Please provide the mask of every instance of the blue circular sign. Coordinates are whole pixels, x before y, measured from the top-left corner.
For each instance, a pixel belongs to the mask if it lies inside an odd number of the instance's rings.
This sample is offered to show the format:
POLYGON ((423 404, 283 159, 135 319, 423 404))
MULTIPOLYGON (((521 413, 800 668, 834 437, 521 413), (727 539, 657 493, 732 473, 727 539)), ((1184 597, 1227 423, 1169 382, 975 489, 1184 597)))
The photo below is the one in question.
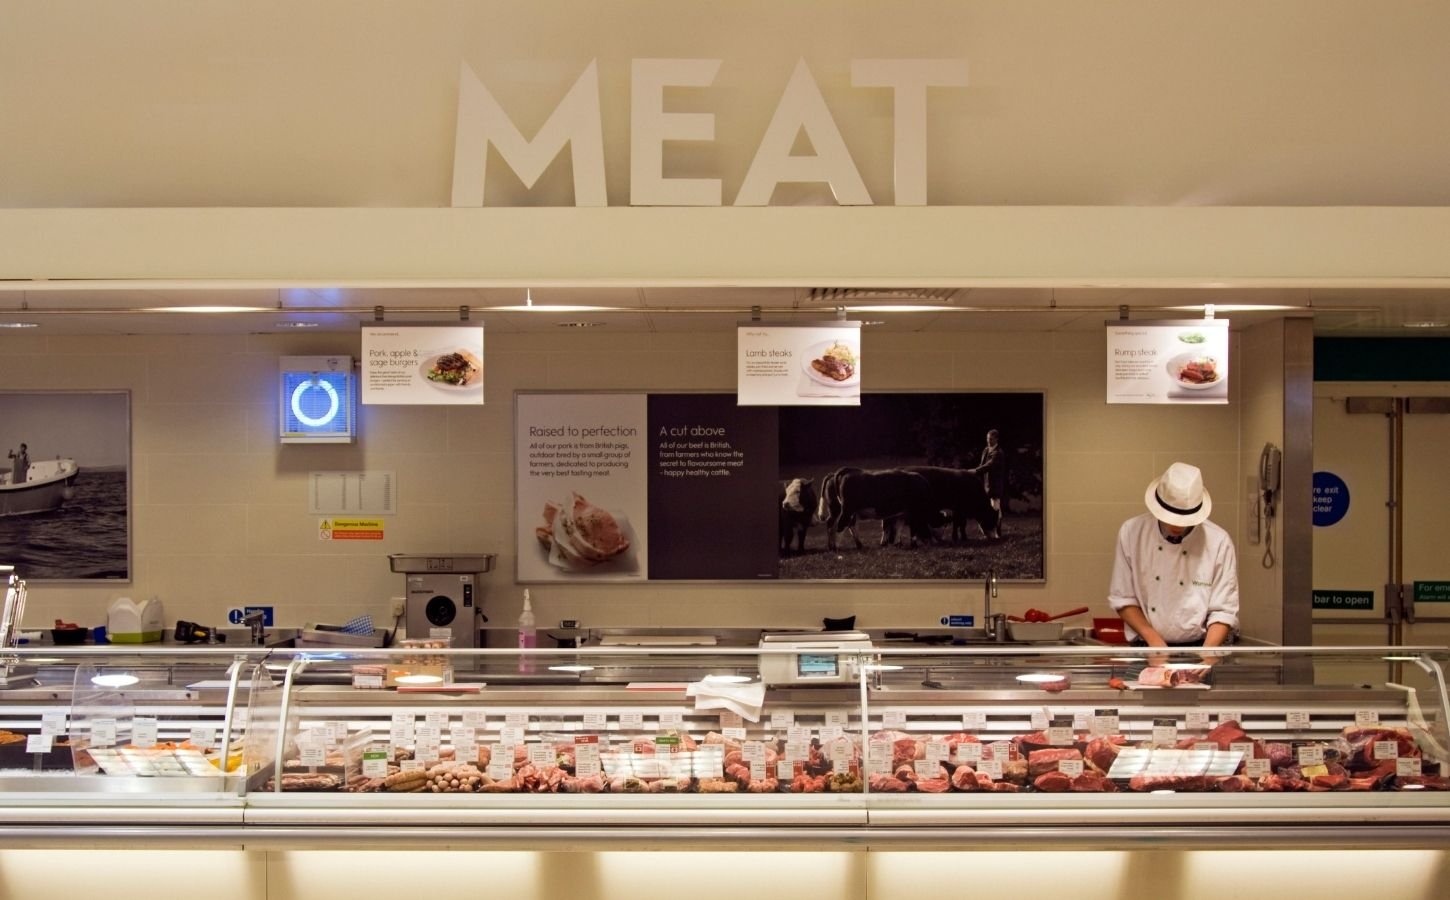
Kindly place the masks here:
POLYGON ((1342 520, 1347 513, 1350 502, 1349 490, 1343 479, 1331 472, 1317 471, 1312 474, 1312 517, 1313 525, 1319 527, 1331 526, 1342 520))

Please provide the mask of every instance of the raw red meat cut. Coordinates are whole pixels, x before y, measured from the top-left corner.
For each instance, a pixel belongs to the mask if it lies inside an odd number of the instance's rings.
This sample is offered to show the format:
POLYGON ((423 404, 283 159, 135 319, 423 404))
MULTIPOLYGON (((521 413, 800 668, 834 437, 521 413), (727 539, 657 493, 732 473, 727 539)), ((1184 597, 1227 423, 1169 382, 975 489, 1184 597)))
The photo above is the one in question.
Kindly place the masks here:
POLYGON ((1050 771, 1057 771, 1058 763, 1063 760, 1079 760, 1083 758, 1081 752, 1074 748, 1054 748, 1033 751, 1029 754, 1028 763, 1028 777, 1036 778, 1050 771))
MULTIPOLYGON (((1093 767, 1106 775, 1121 750, 1121 744, 1110 738, 1097 737, 1091 740, 1084 751, 1084 757, 1093 767)), ((1118 741, 1122 740, 1121 736, 1114 736, 1118 741)))
POLYGON ((1098 773, 1086 771, 1072 779, 1070 791, 1077 792, 1093 792, 1097 793, 1116 792, 1118 788, 1113 781, 1098 773))
POLYGON ((1045 792, 1065 792, 1071 790, 1072 780, 1069 776, 1054 770, 1040 775, 1034 780, 1033 785, 1037 790, 1045 792))

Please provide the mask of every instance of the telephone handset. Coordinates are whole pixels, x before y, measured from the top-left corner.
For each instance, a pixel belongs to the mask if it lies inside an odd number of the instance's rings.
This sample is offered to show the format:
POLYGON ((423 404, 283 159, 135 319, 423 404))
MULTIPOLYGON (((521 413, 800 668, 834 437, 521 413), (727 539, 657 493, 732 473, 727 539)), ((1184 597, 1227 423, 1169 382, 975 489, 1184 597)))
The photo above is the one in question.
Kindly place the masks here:
POLYGON ((1282 461, 1282 452, 1271 442, 1263 447, 1259 465, 1259 487, 1264 508, 1263 513, 1266 518, 1273 518, 1276 500, 1280 488, 1282 461))
POLYGON ((1256 502, 1255 526, 1262 519, 1263 525, 1265 552, 1262 563, 1265 568, 1273 568, 1275 560, 1273 546, 1273 523, 1276 513, 1276 504, 1281 485, 1282 453, 1273 443, 1266 443, 1261 453, 1259 466, 1258 495, 1256 502))

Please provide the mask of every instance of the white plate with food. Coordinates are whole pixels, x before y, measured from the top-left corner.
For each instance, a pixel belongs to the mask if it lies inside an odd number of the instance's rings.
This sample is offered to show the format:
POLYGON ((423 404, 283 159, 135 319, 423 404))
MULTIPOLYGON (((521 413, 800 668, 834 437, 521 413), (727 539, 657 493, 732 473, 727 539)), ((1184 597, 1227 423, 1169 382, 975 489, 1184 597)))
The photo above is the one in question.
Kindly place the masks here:
POLYGON ((549 501, 544 504, 542 519, 535 531, 542 560, 555 570, 555 575, 580 576, 619 575, 638 570, 637 539, 627 514, 615 509, 605 509, 594 505, 576 492, 566 501, 549 501))
POLYGON ((1199 352, 1177 354, 1166 363, 1166 371, 1177 387, 1187 390, 1207 390, 1218 386, 1223 380, 1223 374, 1215 357, 1199 352))
POLYGON ((846 341, 829 340, 814 344, 807 348, 802 368, 807 377, 823 386, 843 388, 854 387, 860 384, 860 353, 858 347, 846 341))
POLYGON ((450 392, 477 391, 482 389, 483 381, 482 361, 469 350, 458 349, 438 352, 423 358, 420 363, 418 373, 420 378, 433 387, 450 392))

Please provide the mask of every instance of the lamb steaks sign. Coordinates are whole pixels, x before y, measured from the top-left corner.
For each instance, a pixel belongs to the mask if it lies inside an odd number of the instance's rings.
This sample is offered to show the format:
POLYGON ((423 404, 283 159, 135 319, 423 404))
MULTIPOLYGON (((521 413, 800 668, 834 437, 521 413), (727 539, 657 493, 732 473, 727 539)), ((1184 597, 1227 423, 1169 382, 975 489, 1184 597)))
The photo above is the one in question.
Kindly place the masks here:
MULTIPOLYGON (((597 61, 590 61, 532 139, 526 139, 487 86, 466 62, 461 65, 457 108, 452 195, 453 207, 484 206, 487 159, 490 146, 529 189, 568 145, 570 150, 576 206, 607 206, 604 142, 597 61)), ((802 58, 793 70, 733 203, 740 206, 768 206, 775 187, 782 183, 826 183, 842 206, 874 204, 810 68, 802 58), (792 155, 792 147, 801 132, 809 139, 813 155, 792 155)), ((722 206, 720 178, 664 178, 666 142, 715 140, 714 114, 665 112, 665 89, 711 87, 721 67, 721 59, 635 59, 631 61, 630 148, 630 204, 638 206, 722 206)), ((893 165, 896 206, 927 205, 927 100, 929 87, 965 87, 968 67, 963 59, 859 59, 850 61, 852 87, 893 90, 893 165)))

